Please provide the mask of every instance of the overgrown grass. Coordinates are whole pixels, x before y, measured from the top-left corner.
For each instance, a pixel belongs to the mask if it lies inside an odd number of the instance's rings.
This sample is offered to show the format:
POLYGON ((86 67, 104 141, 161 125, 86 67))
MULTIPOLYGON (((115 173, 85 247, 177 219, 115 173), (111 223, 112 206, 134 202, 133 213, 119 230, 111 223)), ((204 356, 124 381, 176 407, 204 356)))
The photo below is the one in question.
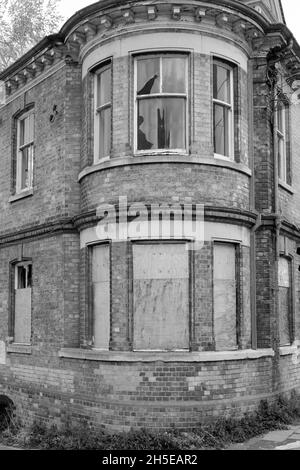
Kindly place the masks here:
POLYGON ((279 429, 286 429, 287 425, 291 424, 300 419, 300 395, 293 394, 290 399, 280 398, 270 405, 267 401, 262 401, 257 411, 253 413, 244 415, 242 419, 220 419, 209 424, 200 424, 189 432, 182 432, 171 430, 164 432, 152 432, 145 430, 133 431, 126 433, 112 435, 101 431, 94 432, 83 425, 75 427, 68 425, 61 429, 54 426, 50 428, 37 423, 27 429, 23 428, 13 419, 9 427, 0 433, 0 440, 7 445, 11 445, 24 448, 67 450, 178 450, 222 449, 233 443, 240 443, 269 431, 279 429))

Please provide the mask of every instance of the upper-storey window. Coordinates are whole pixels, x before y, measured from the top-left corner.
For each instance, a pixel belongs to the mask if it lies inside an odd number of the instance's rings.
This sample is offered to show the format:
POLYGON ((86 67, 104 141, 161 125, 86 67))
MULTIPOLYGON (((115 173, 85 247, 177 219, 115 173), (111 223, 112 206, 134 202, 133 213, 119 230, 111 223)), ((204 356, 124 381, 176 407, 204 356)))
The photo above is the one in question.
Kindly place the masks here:
POLYGON ((96 72, 95 79, 95 100, 96 108, 95 131, 95 163, 110 157, 111 149, 111 120, 112 116, 111 83, 112 76, 111 71, 111 62, 102 67, 96 72))
POLYGON ((233 99, 234 101, 233 90, 233 67, 225 62, 215 59, 213 66, 213 116, 214 138, 214 152, 216 155, 234 159, 234 137, 233 132, 234 126, 233 99))
POLYGON ((33 165, 34 143, 34 114, 32 110, 20 117, 17 122, 17 143, 18 147, 17 151, 16 174, 16 190, 17 194, 33 188, 33 165))
POLYGON ((280 102, 278 105, 276 113, 277 113, 277 138, 278 160, 278 175, 279 179, 285 183, 290 184, 290 173, 289 168, 290 164, 289 160, 288 141, 288 112, 287 108, 284 103, 280 102))
POLYGON ((136 58, 136 78, 135 82, 136 90, 136 119, 136 138, 135 147, 138 152, 154 151, 166 151, 170 150, 180 152, 187 152, 188 92, 188 63, 187 56, 176 54, 155 54, 136 58))

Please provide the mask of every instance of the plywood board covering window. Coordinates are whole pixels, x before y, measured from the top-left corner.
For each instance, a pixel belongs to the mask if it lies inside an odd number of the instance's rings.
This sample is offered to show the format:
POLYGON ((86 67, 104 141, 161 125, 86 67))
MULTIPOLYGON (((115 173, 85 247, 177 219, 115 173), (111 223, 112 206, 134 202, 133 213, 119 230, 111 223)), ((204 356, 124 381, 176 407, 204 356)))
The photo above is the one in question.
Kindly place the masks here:
POLYGON ((215 347, 217 351, 228 350, 232 350, 237 349, 237 292, 236 269, 236 245, 227 243, 214 243, 214 327, 215 347))
POLYGON ((23 264, 19 264, 15 266, 15 300, 14 323, 14 341, 18 344, 30 344, 31 340, 31 313, 32 291, 32 265, 28 262, 23 264))
POLYGON ((291 287, 291 264, 289 259, 280 256, 279 263, 279 319, 280 341, 280 345, 282 346, 291 345, 291 312, 292 308, 291 287))
POLYGON ((96 349, 105 350, 109 350, 110 336, 110 245, 100 245, 92 248, 92 278, 93 300, 93 316, 94 346, 96 349))
POLYGON ((134 244, 133 250, 134 296, 134 350, 182 350, 189 349, 189 255, 185 244, 167 243, 157 243, 155 244, 134 244))

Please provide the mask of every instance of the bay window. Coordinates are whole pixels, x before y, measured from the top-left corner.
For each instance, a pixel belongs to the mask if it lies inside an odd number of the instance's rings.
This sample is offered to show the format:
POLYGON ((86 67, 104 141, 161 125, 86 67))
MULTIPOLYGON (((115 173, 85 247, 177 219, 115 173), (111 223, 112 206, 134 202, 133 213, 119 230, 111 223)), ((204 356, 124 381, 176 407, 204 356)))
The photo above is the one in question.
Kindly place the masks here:
POLYGON ((160 151, 165 151, 169 150, 181 152, 187 152, 188 96, 188 65, 187 56, 176 54, 164 54, 158 55, 154 54, 136 58, 135 65, 136 77, 135 81, 136 93, 136 107, 135 112, 136 118, 136 142, 135 147, 138 152, 160 151))
POLYGON ((216 155, 232 159, 234 154, 234 134, 233 136, 234 124, 233 101, 234 100, 233 91, 233 67, 225 62, 215 59, 213 66, 213 122, 214 144, 214 152, 216 155))

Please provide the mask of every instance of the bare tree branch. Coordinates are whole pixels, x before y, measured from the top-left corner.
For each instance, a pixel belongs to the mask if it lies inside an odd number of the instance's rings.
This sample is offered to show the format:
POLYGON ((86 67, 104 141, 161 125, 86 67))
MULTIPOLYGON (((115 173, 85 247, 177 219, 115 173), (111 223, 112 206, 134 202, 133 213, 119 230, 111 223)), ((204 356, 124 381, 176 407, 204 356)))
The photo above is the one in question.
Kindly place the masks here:
POLYGON ((57 32, 62 19, 58 11, 58 7, 61 0, 0 0, 0 70, 4 69, 24 54, 47 35, 57 32))

